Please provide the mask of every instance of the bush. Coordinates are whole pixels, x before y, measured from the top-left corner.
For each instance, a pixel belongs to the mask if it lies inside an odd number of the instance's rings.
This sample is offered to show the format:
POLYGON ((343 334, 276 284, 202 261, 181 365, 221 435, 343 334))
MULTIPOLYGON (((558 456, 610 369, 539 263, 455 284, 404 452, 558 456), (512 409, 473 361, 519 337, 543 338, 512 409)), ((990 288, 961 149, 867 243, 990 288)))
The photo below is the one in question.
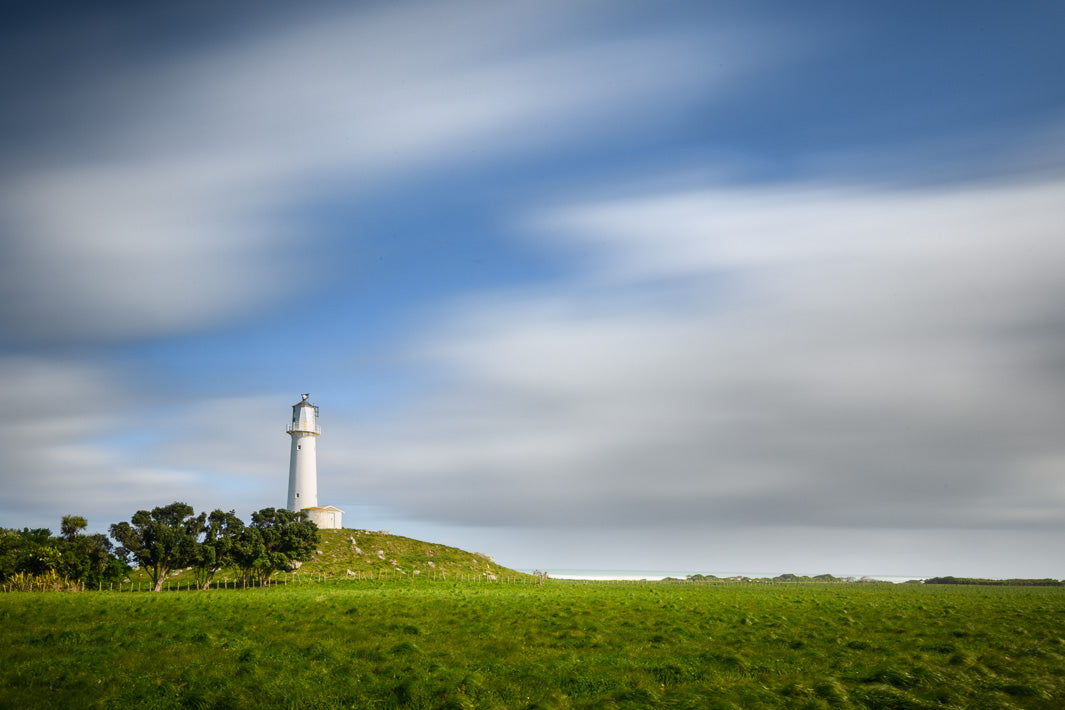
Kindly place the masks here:
POLYGON ((39 574, 29 574, 22 572, 12 575, 3 585, 4 591, 40 592, 51 591, 84 591, 83 583, 61 576, 53 570, 39 574))

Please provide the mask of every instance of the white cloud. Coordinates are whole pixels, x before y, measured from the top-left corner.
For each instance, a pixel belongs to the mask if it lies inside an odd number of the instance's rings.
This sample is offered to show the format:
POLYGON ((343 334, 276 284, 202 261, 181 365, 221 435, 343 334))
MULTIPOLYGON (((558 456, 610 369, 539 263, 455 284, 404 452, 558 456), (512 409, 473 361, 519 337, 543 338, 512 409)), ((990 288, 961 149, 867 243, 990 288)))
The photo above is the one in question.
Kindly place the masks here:
POLYGON ((105 531, 109 524, 126 519, 136 511, 182 500, 199 510, 236 508, 245 517, 254 509, 283 506, 289 444, 284 434, 285 410, 277 410, 278 397, 198 397, 182 404, 171 399, 159 401, 114 367, 38 357, 0 357, 0 386, 8 415, 0 436, 0 446, 6 453, 5 495, 0 500, 0 514, 9 526, 14 519, 29 525, 55 528, 61 516, 70 512, 87 516, 94 531, 105 531))
POLYGON ((137 429, 138 400, 106 368, 61 360, 12 356, 0 358, 0 390, 5 393, 6 426, 0 431, 0 445, 5 453, 5 492, 0 508, 5 520, 35 521, 31 525, 55 528, 62 514, 85 514, 94 530, 103 530, 118 518, 113 517, 117 509, 127 516, 150 501, 179 499, 191 489, 195 478, 190 472, 166 467, 148 468, 122 454, 122 447, 115 442, 137 429))
MULTIPOLYGON (((86 78, 108 101, 84 101, 93 93, 84 87, 59 112, 79 132, 90 126, 74 161, 47 159, 8 175, 0 186, 9 250, 0 271, 7 294, 0 316, 21 341, 148 337, 215 327, 250 311, 266 309, 282 299, 277 286, 300 268, 301 247, 322 237, 284 218, 303 201, 339 190, 355 190, 446 159, 466 163, 527 151, 576 136, 589 120, 623 110, 633 116, 656 98, 713 76, 693 58, 706 52, 695 36, 683 33, 568 43, 553 38, 554 28, 576 12, 560 5, 549 11, 474 4, 442 8, 433 4, 319 13, 295 26, 282 26, 191 53, 148 58, 120 73, 86 78)), ((42 157, 50 155, 47 142, 38 147, 42 157)))
POLYGON ((411 517, 461 524, 586 527, 752 524, 816 528, 1035 529, 1060 526, 1065 498, 1045 470, 1065 453, 1055 426, 1063 417, 1061 370, 1048 365, 1065 361, 1056 307, 1065 295, 1055 268, 1065 255, 1056 231, 1065 185, 1057 182, 1021 185, 979 185, 906 192, 793 187, 697 188, 683 192, 564 206, 535 221, 550 228, 560 244, 592 244, 587 274, 543 293, 497 294, 482 304, 469 304, 411 348, 451 379, 434 398, 396 420, 349 423, 356 435, 339 454, 357 475, 345 493, 411 517))

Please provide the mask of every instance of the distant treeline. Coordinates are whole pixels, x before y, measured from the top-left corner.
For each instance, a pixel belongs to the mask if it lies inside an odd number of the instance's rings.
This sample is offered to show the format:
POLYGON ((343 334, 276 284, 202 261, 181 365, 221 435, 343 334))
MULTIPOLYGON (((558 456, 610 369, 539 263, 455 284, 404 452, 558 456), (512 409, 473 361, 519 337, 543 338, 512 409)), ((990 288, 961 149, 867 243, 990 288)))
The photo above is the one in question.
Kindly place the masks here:
POLYGON ((771 578, 753 578, 744 576, 720 577, 713 575, 694 574, 686 576, 684 580, 673 578, 667 578, 662 581, 681 582, 704 582, 708 583, 719 582, 798 582, 831 582, 860 581, 847 578, 838 578, 830 574, 824 574, 813 576, 802 576, 788 573, 771 578))
MULTIPOLYGON (((667 578, 663 581, 672 582, 693 582, 710 583, 741 582, 780 583, 824 583, 831 582, 866 583, 880 581, 868 578, 836 577, 830 574, 824 574, 813 576, 802 576, 789 573, 770 578, 768 577, 754 578, 743 576, 726 577, 698 574, 688 575, 685 579, 667 578)), ((983 585, 996 586, 1049 586, 1060 587, 1065 586, 1065 582, 1052 579, 991 579, 946 576, 924 579, 923 584, 983 585)), ((921 580, 910 580, 910 584, 921 583, 921 580)))
POLYGON ((1007 579, 1003 580, 946 576, 925 579, 924 584, 980 585, 999 586, 1065 586, 1065 582, 1049 578, 1043 579, 1007 579))

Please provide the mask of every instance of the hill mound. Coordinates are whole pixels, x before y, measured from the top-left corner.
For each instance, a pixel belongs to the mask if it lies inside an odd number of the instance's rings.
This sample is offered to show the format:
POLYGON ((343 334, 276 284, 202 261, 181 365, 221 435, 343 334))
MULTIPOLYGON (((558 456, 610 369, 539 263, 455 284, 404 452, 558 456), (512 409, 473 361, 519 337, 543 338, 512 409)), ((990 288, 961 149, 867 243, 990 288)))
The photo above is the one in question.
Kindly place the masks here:
POLYGON ((488 555, 473 553, 449 546, 421 541, 384 532, 352 529, 320 530, 321 541, 313 558, 303 564, 298 573, 331 577, 358 576, 419 576, 427 578, 460 579, 480 578, 487 579, 518 576, 523 574, 499 565, 488 555))
MULTIPOLYGON (((290 576, 297 577, 354 578, 413 578, 464 581, 491 581, 530 576, 515 570, 498 565, 490 555, 470 552, 448 546, 390 534, 386 532, 351 529, 320 530, 320 542, 314 555, 290 576)), ((195 573, 190 566, 172 571, 167 580, 180 586, 194 583, 195 573)), ((226 584, 241 577, 240 570, 226 567, 216 575, 215 582, 226 584)), ((144 570, 133 569, 126 582, 146 584, 149 577, 144 570)), ((290 575, 279 573, 276 578, 285 579, 290 575)))

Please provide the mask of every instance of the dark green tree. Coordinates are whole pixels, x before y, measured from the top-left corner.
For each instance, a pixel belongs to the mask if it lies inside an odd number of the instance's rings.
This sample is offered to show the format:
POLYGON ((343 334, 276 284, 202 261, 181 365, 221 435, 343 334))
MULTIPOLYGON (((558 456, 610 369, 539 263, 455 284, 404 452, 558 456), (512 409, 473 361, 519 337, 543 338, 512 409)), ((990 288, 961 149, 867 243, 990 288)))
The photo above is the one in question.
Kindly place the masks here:
POLYGON ((194 536, 198 540, 193 549, 191 564, 196 570, 198 585, 203 589, 208 589, 216 573, 224 567, 235 564, 235 546, 244 528, 244 524, 233 510, 227 512, 217 509, 207 515, 202 513, 192 521, 194 536))
POLYGON ((118 555, 124 559, 134 561, 147 572, 153 583, 154 591, 161 591, 163 581, 171 570, 185 565, 192 557, 196 540, 191 528, 194 512, 192 507, 182 502, 175 502, 169 505, 155 508, 151 511, 140 510, 133 515, 130 522, 121 522, 110 526, 110 535, 119 544, 118 555))
POLYGON ((64 516, 61 523, 62 537, 53 537, 49 529, 0 530, 0 580, 5 580, 18 573, 38 575, 53 571, 72 582, 80 582, 91 588, 102 583, 118 580, 128 572, 128 565, 114 553, 112 543, 102 534, 84 535, 79 534, 88 524, 81 516, 64 516))
POLYGON ((86 536, 79 536, 75 542, 78 547, 78 555, 83 561, 81 580, 90 586, 101 585, 120 580, 129 573, 130 567, 124 560, 119 558, 111 541, 106 535, 98 533, 86 536))
POLYGON ((39 574, 55 569, 62 561, 52 542, 51 531, 45 528, 32 529, 24 528, 20 530, 3 530, 0 534, 0 581, 3 581, 18 573, 39 574))
POLYGON ((62 561, 60 553, 56 547, 50 530, 46 528, 29 529, 25 528, 17 534, 22 538, 17 557, 17 571, 37 575, 58 569, 62 561))
POLYGON ((253 580, 264 585, 276 571, 294 569, 295 563, 310 560, 320 540, 317 526, 306 518, 304 514, 281 509, 265 508, 252 514, 252 523, 244 529, 234 548, 235 560, 243 572, 245 584, 253 580))
POLYGON ((21 544, 21 540, 18 535, 17 531, 3 528, 0 532, 0 582, 6 581, 11 576, 17 572, 17 563, 21 544))
POLYGON ((22 537, 31 542, 40 545, 47 545, 52 537, 51 529, 45 528, 38 528, 34 529, 24 528, 17 533, 22 537))
POLYGON ((119 580, 129 572, 129 565, 117 556, 112 543, 104 534, 78 535, 74 540, 56 539, 56 546, 62 559, 57 571, 63 576, 69 579, 82 582, 89 588, 119 580))

